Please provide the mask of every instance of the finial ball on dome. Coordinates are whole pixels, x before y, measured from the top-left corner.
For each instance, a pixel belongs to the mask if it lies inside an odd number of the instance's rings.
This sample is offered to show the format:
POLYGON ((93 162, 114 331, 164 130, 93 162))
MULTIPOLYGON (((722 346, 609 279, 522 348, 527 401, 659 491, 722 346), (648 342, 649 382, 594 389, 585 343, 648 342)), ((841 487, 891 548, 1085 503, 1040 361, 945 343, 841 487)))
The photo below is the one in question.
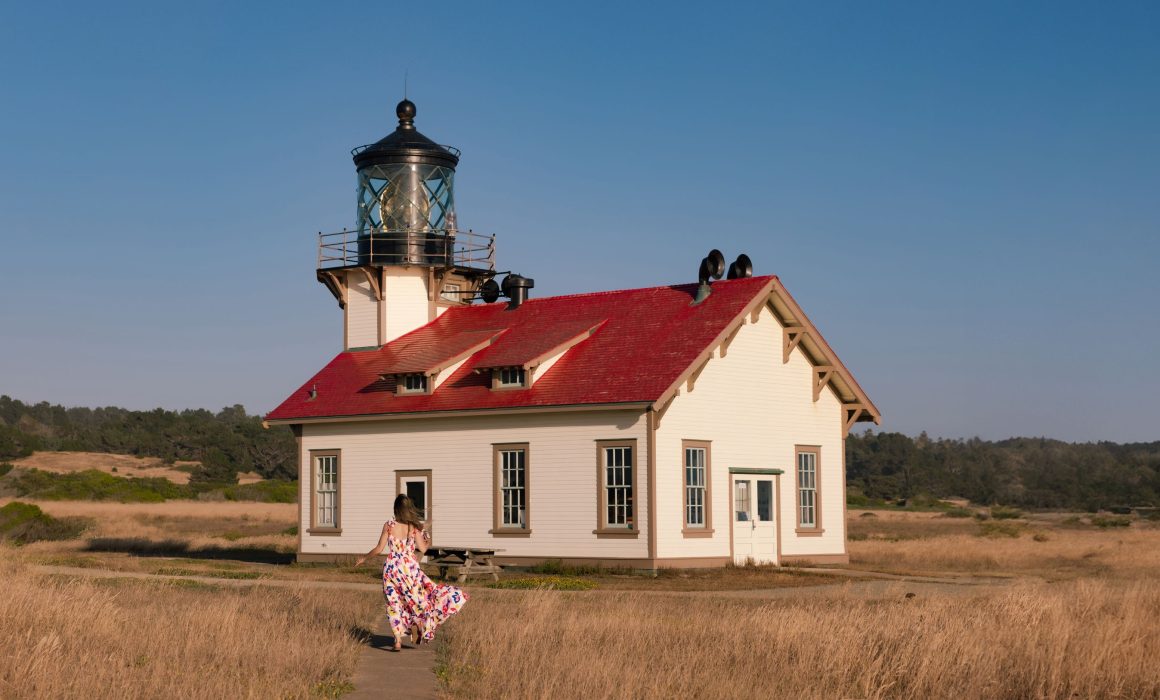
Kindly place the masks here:
POLYGON ((401 122, 409 122, 413 120, 416 114, 416 105, 408 99, 404 99, 396 106, 396 113, 401 122))

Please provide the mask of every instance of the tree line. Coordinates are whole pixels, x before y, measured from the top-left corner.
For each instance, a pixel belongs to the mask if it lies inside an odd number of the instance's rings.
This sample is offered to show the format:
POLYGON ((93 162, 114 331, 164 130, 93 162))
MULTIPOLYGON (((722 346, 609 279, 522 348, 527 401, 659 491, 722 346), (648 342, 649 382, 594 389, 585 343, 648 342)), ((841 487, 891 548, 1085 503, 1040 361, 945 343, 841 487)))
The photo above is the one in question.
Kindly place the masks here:
POLYGON ((963 497, 977 504, 999 504, 1031 508, 1064 509, 1095 511, 1123 506, 1160 505, 1160 442, 1120 444, 1110 442, 1070 443, 1044 438, 1014 438, 998 441, 971 439, 930 439, 924 432, 915 439, 896 432, 850 434, 846 446, 847 489, 852 499, 863 498, 878 500, 963 497))
MULTIPOLYGON (((847 485, 851 501, 962 497, 978 504, 1002 504, 1022 507, 1097 510, 1119 506, 1160 505, 1160 443, 1070 443, 1043 438, 1015 438, 999 441, 972 439, 930 439, 925 433, 913 438, 897 432, 850 434, 846 444, 847 485)), ((132 411, 120 408, 68 408, 43 402, 32 405, 0 395, 0 462, 31 454, 35 450, 90 451, 201 462, 200 468, 192 476, 195 481, 215 483, 236 481, 237 472, 253 471, 268 479, 297 479, 296 446, 288 427, 262 428, 260 416, 248 415, 240 404, 220 410, 132 411)))
POLYGON ((215 413, 203 409, 176 411, 163 410, 135 411, 113 407, 91 408, 67 408, 45 402, 27 404, 5 395, 0 397, 0 462, 29 455, 35 450, 88 451, 160 458, 167 461, 196 461, 201 464, 191 475, 191 480, 210 483, 235 483, 239 472, 255 471, 265 479, 297 479, 296 446, 290 430, 285 427, 262 428, 260 416, 248 415, 241 405, 226 407, 215 413))

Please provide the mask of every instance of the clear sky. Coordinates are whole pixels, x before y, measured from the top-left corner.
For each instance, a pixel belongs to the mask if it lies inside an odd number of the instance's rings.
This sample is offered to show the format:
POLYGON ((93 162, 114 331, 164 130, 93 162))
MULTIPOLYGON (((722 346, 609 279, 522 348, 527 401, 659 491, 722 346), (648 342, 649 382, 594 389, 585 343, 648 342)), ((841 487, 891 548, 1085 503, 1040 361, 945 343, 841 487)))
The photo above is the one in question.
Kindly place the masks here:
POLYGON ((218 409, 235 403, 266 413, 342 348, 341 311, 314 277, 317 233, 354 225, 355 175, 348 149, 389 134, 406 72, 421 132, 464 150, 456 181, 459 224, 498 235, 498 265, 536 278, 536 296, 695 281, 698 262, 710 247, 752 256, 757 274, 777 273, 882 410, 885 429, 950 437, 1050 436, 1069 440, 1156 441, 1160 380, 1160 3, 654 3, 509 4, 475 3, 62 3, 37 1, 0 4, 0 394, 71 405, 218 409))

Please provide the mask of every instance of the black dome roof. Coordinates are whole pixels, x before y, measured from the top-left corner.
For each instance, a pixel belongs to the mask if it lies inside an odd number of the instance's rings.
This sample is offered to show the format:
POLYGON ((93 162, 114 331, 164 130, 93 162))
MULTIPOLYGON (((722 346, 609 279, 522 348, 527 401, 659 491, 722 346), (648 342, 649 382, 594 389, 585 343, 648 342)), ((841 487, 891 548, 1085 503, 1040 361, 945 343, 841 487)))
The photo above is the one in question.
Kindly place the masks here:
POLYGON ((439 145, 416 130, 413 122, 416 111, 415 103, 405 99, 397 105, 396 112, 399 119, 399 124, 395 131, 374 143, 358 147, 352 150, 353 161, 358 169, 374 165, 394 163, 407 163, 441 165, 454 169, 458 165, 459 151, 453 147, 439 145))

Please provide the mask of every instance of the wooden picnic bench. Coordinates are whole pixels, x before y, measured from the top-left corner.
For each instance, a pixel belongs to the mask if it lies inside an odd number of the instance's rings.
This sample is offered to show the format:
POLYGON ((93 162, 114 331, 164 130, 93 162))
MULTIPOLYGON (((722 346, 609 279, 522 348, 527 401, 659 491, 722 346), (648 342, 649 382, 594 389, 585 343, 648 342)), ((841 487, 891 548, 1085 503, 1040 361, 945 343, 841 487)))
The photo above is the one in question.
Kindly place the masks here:
POLYGON ((439 576, 446 580, 449 572, 455 572, 457 583, 464 583, 469 576, 491 574, 493 581, 498 581, 498 574, 503 568, 492 560, 497 553, 504 550, 470 547, 432 546, 427 551, 428 563, 439 568, 439 576))

